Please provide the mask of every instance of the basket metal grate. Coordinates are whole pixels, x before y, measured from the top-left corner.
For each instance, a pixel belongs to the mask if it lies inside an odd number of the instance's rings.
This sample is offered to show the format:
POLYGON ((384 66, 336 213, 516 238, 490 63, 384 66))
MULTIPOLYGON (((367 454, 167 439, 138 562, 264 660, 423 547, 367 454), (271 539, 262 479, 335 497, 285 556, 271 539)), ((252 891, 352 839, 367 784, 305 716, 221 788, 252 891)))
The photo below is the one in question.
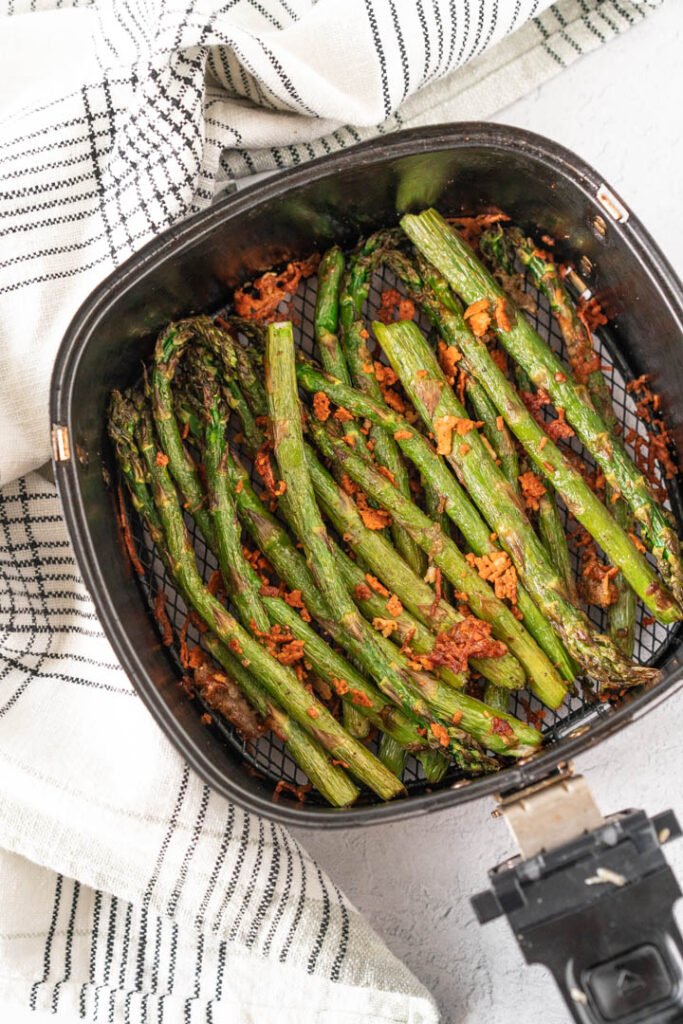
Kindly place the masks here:
MULTIPOLYGON (((589 681, 580 681, 573 696, 569 696, 562 707, 555 712, 545 708, 526 690, 511 694, 510 711, 523 719, 528 717, 541 727, 548 743, 553 743, 580 726, 588 726, 596 718, 610 713, 609 706, 595 701, 589 681)), ((298 786, 306 779, 288 754, 281 740, 271 732, 260 738, 256 744, 246 744, 230 725, 204 708, 211 715, 212 724, 207 727, 218 731, 223 740, 241 755, 248 769, 277 785, 281 780, 298 786)), ((133 535, 145 574, 141 582, 151 614, 160 590, 165 594, 166 611, 175 631, 180 632, 187 620, 187 608, 168 576, 140 520, 129 510, 133 535)), ((599 334, 595 338, 595 345, 604 365, 608 367, 615 412, 625 432, 631 428, 645 435, 644 425, 637 418, 633 399, 626 390, 626 380, 610 351, 606 339, 599 334)), ((317 279, 313 277, 305 281, 288 307, 282 307, 294 323, 299 343, 307 354, 314 355, 313 319, 317 279)), ((652 623, 639 604, 637 615, 635 657, 643 663, 655 662, 671 638, 675 628, 652 623)), ((527 281, 526 288, 537 304, 537 311, 531 317, 536 329, 560 355, 564 356, 564 345, 558 328, 552 317, 546 300, 527 281)), ((193 539, 200 571, 206 581, 217 568, 216 560, 198 535, 193 523, 188 517, 187 524, 193 539)), ((387 288, 401 288, 388 270, 382 269, 375 274, 370 291, 367 315, 372 316, 378 308, 382 291, 387 288)), ((424 792, 428 787, 418 761, 408 757, 403 779, 410 794, 424 792)), ((451 787, 464 777, 459 769, 451 767, 437 787, 451 787)), ((587 612, 600 629, 606 629, 606 613, 598 608, 590 607, 587 612)), ((200 634, 191 622, 186 626, 189 644, 200 643, 200 634)), ((569 443, 588 464, 592 462, 574 436, 569 443)), ((177 646, 170 649, 181 680, 183 673, 177 646)), ((311 791, 306 802, 320 805, 323 800, 311 791)), ((579 556, 575 548, 570 550, 574 568, 578 570, 579 556)), ((364 793, 364 803, 377 800, 371 793, 364 793)), ((559 502, 566 526, 568 513, 559 502)), ((257 477, 255 483, 260 490, 260 483, 257 477)))

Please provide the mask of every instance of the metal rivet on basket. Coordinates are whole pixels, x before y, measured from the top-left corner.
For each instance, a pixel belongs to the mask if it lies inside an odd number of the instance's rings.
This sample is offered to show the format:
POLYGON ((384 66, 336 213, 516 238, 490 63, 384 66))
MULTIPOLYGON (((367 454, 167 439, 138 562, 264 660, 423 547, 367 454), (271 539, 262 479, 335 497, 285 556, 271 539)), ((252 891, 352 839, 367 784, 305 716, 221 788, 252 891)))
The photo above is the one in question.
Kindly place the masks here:
POLYGON ((607 232, 607 226, 605 221, 601 215, 595 215, 592 220, 592 226, 595 233, 599 238, 604 239, 607 232))
MULTIPOLYGON (((586 301, 592 297, 592 292, 583 278, 571 267, 569 267, 565 278, 577 294, 580 299, 586 301)), ((585 260, 587 264, 588 268, 592 269, 592 264, 588 257, 581 257, 580 265, 583 265, 581 261, 585 260)))
POLYGON ((586 276, 590 276, 592 273, 594 268, 592 262, 588 256, 584 254, 581 257, 579 261, 579 266, 582 273, 586 276))

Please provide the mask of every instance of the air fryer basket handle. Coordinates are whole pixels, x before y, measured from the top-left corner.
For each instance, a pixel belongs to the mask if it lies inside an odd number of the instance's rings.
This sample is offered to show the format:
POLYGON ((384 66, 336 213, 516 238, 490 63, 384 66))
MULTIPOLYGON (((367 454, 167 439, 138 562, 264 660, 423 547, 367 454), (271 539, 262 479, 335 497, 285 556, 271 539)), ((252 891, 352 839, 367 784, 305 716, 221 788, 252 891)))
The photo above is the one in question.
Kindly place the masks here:
MULTIPOLYGON (((552 973, 573 1018, 582 1024, 657 1024, 683 1023, 683 939, 674 920, 673 908, 682 891, 660 848, 682 834, 672 810, 650 818, 641 810, 631 810, 601 820, 599 827, 582 831, 552 848, 541 848, 531 856, 515 858, 488 872, 492 888, 473 897, 472 903, 481 924, 506 914, 527 962, 544 964, 552 973)), ((566 819, 560 811, 560 829, 567 827, 566 819)))

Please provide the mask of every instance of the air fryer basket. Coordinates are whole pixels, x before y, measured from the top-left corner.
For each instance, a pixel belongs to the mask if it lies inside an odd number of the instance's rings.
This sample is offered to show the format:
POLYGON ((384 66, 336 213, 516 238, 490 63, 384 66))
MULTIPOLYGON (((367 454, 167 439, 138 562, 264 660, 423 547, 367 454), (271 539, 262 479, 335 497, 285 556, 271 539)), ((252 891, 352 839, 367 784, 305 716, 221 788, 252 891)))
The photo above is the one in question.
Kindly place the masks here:
MULTIPOLYGON (((558 255, 580 267, 588 286, 607 302, 611 326, 599 339, 604 361, 610 364, 615 408, 625 426, 635 426, 633 404, 624 387, 629 377, 650 373, 674 439, 683 448, 683 413, 679 398, 683 385, 683 296, 676 278, 646 233, 608 189, 606 203, 601 179, 572 155, 545 140, 508 127, 474 124, 405 132, 308 165, 228 198, 155 240, 111 276, 82 307, 67 332, 54 372, 51 415, 58 448, 55 469, 76 554, 104 627, 117 654, 152 713, 187 760, 218 791, 260 813, 299 824, 351 825, 398 818, 535 782, 560 763, 627 722, 638 712, 672 691, 681 679, 681 631, 639 621, 636 656, 662 667, 664 680, 649 692, 630 695, 618 709, 595 701, 581 688, 557 713, 545 712, 546 747, 528 761, 481 780, 465 780, 453 768, 438 787, 427 788, 412 760, 405 775, 409 798, 390 804, 374 804, 369 793, 353 810, 330 810, 312 796, 302 805, 284 793, 273 803, 272 794, 277 781, 303 782, 276 736, 270 735, 249 749, 225 725, 203 726, 196 703, 188 701, 178 683, 182 673, 175 651, 164 648, 150 610, 159 587, 166 591, 168 613, 179 628, 186 613, 139 523, 134 521, 135 540, 146 571, 141 582, 133 577, 121 540, 110 482, 116 475, 104 427, 109 391, 135 380, 159 330, 167 321, 196 312, 219 310, 235 285, 286 258, 303 256, 332 243, 353 244, 359 234, 396 222, 399 213, 433 204, 445 213, 474 212, 496 204, 530 232, 550 232, 559 240, 558 255)), ((314 282, 307 282, 293 305, 303 345, 311 352, 314 282)), ((562 345, 543 301, 539 301, 537 328, 558 350, 562 345)), ((670 487, 671 504, 679 520, 681 503, 677 480, 670 487)), ((378 276, 373 283, 371 306, 386 283, 378 276)), ((510 709, 524 717, 528 709, 515 697, 510 709)), ((209 574, 212 564, 198 544, 201 566, 209 574)))

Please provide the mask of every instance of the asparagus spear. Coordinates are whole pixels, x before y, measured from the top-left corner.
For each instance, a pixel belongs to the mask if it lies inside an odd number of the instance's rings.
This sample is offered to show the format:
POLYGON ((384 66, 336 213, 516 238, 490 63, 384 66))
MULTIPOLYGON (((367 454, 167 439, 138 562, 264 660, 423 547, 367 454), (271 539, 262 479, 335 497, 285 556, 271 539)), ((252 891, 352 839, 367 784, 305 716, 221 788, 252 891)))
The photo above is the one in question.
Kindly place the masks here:
MULTIPOLYGON (((307 389, 325 390, 334 401, 340 402, 391 430, 405 453, 439 492, 448 498, 446 510, 460 527, 466 539, 475 550, 484 554, 498 551, 487 528, 455 479, 419 432, 392 410, 380 407, 367 398, 322 374, 305 364, 300 364, 298 370, 299 382, 307 389)), ((538 698, 556 708, 563 700, 565 689, 559 676, 549 660, 507 608, 498 602, 506 623, 504 635, 495 633, 504 640, 526 669, 530 682, 543 696, 538 698)), ((532 602, 520 587, 517 601, 524 601, 521 607, 527 621, 532 602)), ((311 430, 317 429, 312 423, 311 430)))
POLYGON ((439 751, 435 749, 430 749, 423 752, 419 757, 427 782, 434 784, 441 781, 448 768, 448 759, 439 751))
MULTIPOLYGON (((518 573, 539 606, 553 624, 573 657, 599 682, 606 685, 635 685, 658 677, 657 670, 633 665, 615 649, 609 638, 594 631, 584 614, 571 603, 561 580, 509 486, 491 459, 480 456, 481 439, 474 429, 467 436, 468 451, 455 444, 447 458, 462 476, 472 496, 484 513, 516 567, 518 573)), ((486 350, 461 323, 454 330, 455 314, 443 312, 442 329, 450 345, 461 339, 463 355, 468 348, 468 368, 474 366, 476 356, 487 371, 476 374, 503 416, 537 464, 553 468, 553 481, 571 510, 594 533, 605 551, 608 546, 643 592, 658 585, 650 569, 626 536, 622 537, 608 512, 535 421, 486 350)), ((432 424, 444 416, 460 417, 461 410, 429 346, 414 324, 402 324, 375 327, 379 340, 425 422, 432 424)), ((676 607, 668 603, 668 614, 676 607)))
MULTIPOLYGON (((612 581, 616 592, 616 599, 608 609, 609 632, 614 643, 625 656, 633 657, 635 641, 636 595, 626 579, 623 572, 619 572, 612 581)), ((612 506, 614 518, 621 528, 629 532, 633 527, 633 521, 630 508, 625 502, 619 500, 612 506)))
POLYGON ((341 348, 338 335, 339 325, 339 293, 345 266, 345 261, 341 249, 335 245, 323 255, 318 268, 318 282, 314 318, 314 326, 315 336, 322 363, 329 372, 342 379, 350 381, 345 357, 341 348))
POLYGON ((261 716, 271 724, 274 731, 283 741, 291 757, 325 799, 334 806, 342 807, 354 803, 359 793, 358 789, 338 765, 333 765, 327 752, 305 732, 297 722, 282 710, 234 655, 214 635, 206 634, 203 638, 204 646, 237 684, 261 716))
POLYGON ((217 378, 217 366, 206 353, 203 360, 203 400, 206 422, 204 431, 205 445, 205 465, 209 498, 209 508, 213 523, 217 555, 222 576, 244 626, 253 632, 255 628, 266 633, 270 627, 268 614, 259 595, 259 585, 253 578, 253 572, 243 553, 241 541, 241 531, 230 489, 228 471, 229 451, 225 432, 228 419, 228 414, 223 402, 217 378))
MULTIPOLYGON (((348 269, 342 280, 340 299, 340 324, 343 352, 352 377, 357 387, 377 401, 383 401, 379 385, 371 369, 372 359, 367 344, 368 332, 362 320, 362 309, 369 292, 371 276, 382 248, 383 236, 379 232, 367 240, 356 255, 351 258, 348 269)), ((403 460, 393 439, 382 431, 372 428, 369 435, 374 443, 374 455, 378 463, 390 471, 399 489, 406 497, 410 497, 409 477, 403 460)), ((422 574, 426 568, 423 553, 404 530, 392 524, 391 531, 394 543, 399 553, 418 574, 422 574)), ((335 360, 325 367, 345 382, 350 383, 348 375, 338 372, 340 359, 335 360)))
MULTIPOLYGON (((275 452, 281 476, 286 485, 294 529, 304 547, 308 566, 333 615, 342 625, 345 632, 369 652, 373 674, 379 688, 397 703, 430 722, 430 728, 444 743, 458 761, 462 762, 462 734, 435 718, 430 705, 411 684, 410 674, 400 670, 400 660, 391 642, 382 643, 382 637, 374 633, 362 617, 336 574, 334 559, 314 495, 306 464, 300 407, 297 395, 294 345, 291 322, 269 325, 266 350, 266 385, 274 438, 275 452)), ((457 707, 454 702, 464 696, 423 673, 411 673, 421 691, 441 706, 457 707)))
MULTIPOLYGON (((449 536, 453 536, 452 526, 446 510, 447 501, 427 482, 422 480, 423 498, 423 507, 430 519, 438 523, 443 531, 449 536)), ((447 580, 442 580, 442 596, 449 604, 455 600, 452 584, 447 580)))
MULTIPOLYGON (((428 481, 422 480, 423 500, 424 509, 429 517, 433 521, 438 522, 442 530, 450 536, 452 535, 451 528, 451 523, 446 511, 447 499, 442 495, 428 481)), ((443 595, 449 602, 453 600, 452 587, 448 581, 444 584, 443 595)))
MULTIPOLYGON (((468 378, 466 384, 466 393, 477 420, 482 422, 483 434, 487 439, 505 477, 514 488, 518 490, 519 460, 515 444, 495 407, 491 402, 486 392, 476 381, 468 378)), ((506 711, 509 703, 509 692, 488 682, 484 691, 486 702, 498 710, 506 711)))
POLYGON ((183 444, 174 410, 172 390, 172 382, 181 357, 189 342, 195 335, 200 318, 194 321, 181 321, 170 325, 160 335, 155 346, 151 377, 153 414, 163 453, 168 459, 170 472, 184 499, 184 505, 195 519, 207 543, 211 547, 215 546, 214 532, 210 514, 205 507, 205 497, 196 466, 183 444))
POLYGON ((539 498, 539 507, 537 513, 537 525, 540 538, 552 562, 565 585, 568 595, 572 601, 577 602, 578 598, 574 573, 572 569, 567 539, 560 512, 553 494, 550 490, 539 498))
MULTIPOLYGON (((320 745, 273 699, 265 688, 238 662, 239 669, 219 657, 218 658, 231 673, 257 711, 264 717, 268 716, 273 720, 278 731, 284 738, 290 754, 323 796, 334 806, 346 806, 354 802, 358 794, 357 788, 339 766, 333 765, 324 745, 320 745)), ((116 391, 112 395, 108 427, 110 436, 115 446, 118 462, 129 489, 134 506, 146 524, 153 542, 170 575, 175 575, 173 563, 166 545, 162 523, 149 490, 146 471, 135 440, 140 417, 139 406, 116 391)), ((213 637, 207 635, 204 639, 210 650, 217 643, 221 653, 230 653, 213 637)), ((189 606, 189 595, 178 582, 179 589, 189 606)))
MULTIPOLYGON (((494 306, 499 299, 507 304, 509 321, 502 326, 493 318, 492 325, 505 349, 527 372, 534 383, 547 391, 557 408, 564 409, 566 417, 583 444, 600 466, 609 485, 625 498, 642 528, 644 539, 654 556, 665 580, 671 587, 677 599, 683 597, 683 564, 674 520, 657 500, 644 476, 632 461, 621 439, 610 435, 609 429, 592 404, 585 385, 577 383, 558 359, 469 248, 435 210, 428 210, 418 215, 407 215, 402 220, 402 227, 417 247, 444 275, 453 289, 469 304, 486 299, 494 306)), ((668 604, 672 614, 666 621, 675 621, 683 616, 681 609, 668 604)), ((638 594, 642 597, 633 581, 629 581, 638 594)))
MULTIPOLYGON (((547 492, 538 498, 537 524, 539 536, 547 552, 548 556, 564 582, 569 597, 575 603, 579 602, 574 575, 572 571, 568 543, 554 495, 552 484, 546 479, 547 492)), ((519 391, 532 394, 535 389, 527 374, 520 366, 516 364, 514 372, 519 391)), ((529 468, 529 463, 525 451, 523 463, 526 472, 529 468)))
MULTIPOLYGON (((584 380, 594 406, 608 428, 611 440, 619 437, 619 424, 612 405, 611 392, 594 352, 590 329, 579 316, 555 263, 541 254, 531 240, 525 237, 521 231, 515 229, 506 233, 506 238, 530 274, 535 285, 548 299, 552 313, 559 326, 566 345, 568 360, 578 381, 584 380)), ((622 652, 628 656, 632 656, 635 636, 635 595, 620 571, 613 581, 617 596, 615 601, 608 609, 610 635, 622 652)), ((634 528, 633 518, 627 503, 610 485, 606 483, 606 499, 618 524, 628 532, 634 528)), ((496 250, 496 238, 487 241, 491 249, 496 250)))
MULTIPOLYGON (((501 472, 519 495, 520 462, 515 445, 503 420, 483 387, 475 380, 468 378, 466 390, 477 419, 483 421, 483 434, 487 438, 498 458, 501 472)), ((574 577, 571 568, 568 545, 559 511, 552 493, 547 492, 538 498, 537 525, 540 538, 550 558, 565 584, 568 594, 574 601, 578 600, 575 589, 574 577)), ((520 466, 526 471, 528 464, 525 458, 520 466)))
MULTIPOLYGON (((520 462, 513 442, 503 420, 482 386, 469 377, 466 389, 477 419, 483 421, 483 434, 489 441, 498 458, 501 471, 514 489, 519 493, 520 462)), ((550 558, 564 582, 571 600, 578 600, 576 593, 566 537, 562 522, 553 494, 547 492, 538 498, 537 525, 540 538, 550 558)), ((522 465, 525 470, 529 467, 525 459, 522 465)))
POLYGON ((107 425, 108 433, 115 450, 117 462, 128 488, 133 506, 147 526, 152 541, 168 570, 169 566, 163 541, 163 529, 149 492, 145 468, 135 440, 135 434, 140 418, 140 403, 136 396, 115 390, 111 394, 107 425))
POLYGON ((380 740, 378 755, 380 760, 399 778, 401 778, 405 767, 406 754, 406 750, 390 736, 383 734, 380 740))
MULTIPOLYGON (((318 284, 314 317, 314 328, 316 340, 323 364, 332 372, 349 380, 348 367, 338 338, 339 320, 339 292, 345 265, 344 257, 339 246, 334 246, 322 257, 318 270, 318 284)), ((364 730, 366 720, 360 719, 357 711, 346 703, 343 709, 345 725, 350 732, 360 738, 367 734, 364 730)), ((353 432, 360 441, 360 433, 354 424, 353 432)))
MULTIPOLYGON (((531 239, 525 237, 519 229, 511 229, 505 232, 500 229, 503 244, 508 243, 521 262, 527 269, 535 287, 546 296, 566 344, 568 360, 578 380, 585 379, 591 399, 613 435, 618 424, 612 406, 610 390, 600 366, 595 366, 595 355, 590 331, 578 316, 576 308, 566 288, 556 264, 540 252, 531 239)), ((482 249, 495 253, 499 239, 488 234, 482 237, 482 249)))
POLYGON ((486 704, 500 712, 508 712, 509 702, 510 695, 508 691, 489 682, 484 689, 484 699, 486 704))
POLYGON ((214 330, 206 339, 209 346, 221 360, 227 381, 231 379, 236 369, 243 391, 247 394, 249 401, 263 407, 255 415, 265 415, 265 406, 262 381, 253 364, 253 356, 262 355, 265 339, 265 328, 257 322, 232 316, 226 319, 218 318, 217 322, 220 330, 214 330), (240 332, 246 335, 252 343, 251 354, 234 338, 232 332, 240 332))
MULTIPOLYGON (((483 421, 483 432, 498 457, 501 471, 516 492, 520 494, 519 481, 521 470, 529 469, 526 457, 520 462, 516 448, 504 421, 483 387, 475 380, 470 377, 467 382, 466 389, 477 419, 483 421)), ((578 601, 567 541, 559 511, 552 493, 547 492, 538 498, 537 524, 539 535, 551 560, 565 584, 568 594, 573 601, 578 601)), ((507 702, 508 696, 504 695, 501 699, 507 702)), ((577 666, 572 666, 575 673, 577 666)))
POLYGON ((230 613, 206 588, 197 569, 195 554, 185 526, 175 487, 163 461, 157 459, 159 452, 154 440, 151 419, 143 413, 140 428, 140 447, 151 483, 153 498, 163 529, 168 558, 180 590, 189 598, 195 611, 214 635, 229 648, 233 648, 251 667, 253 673, 263 686, 309 734, 337 759, 347 764, 350 772, 384 799, 390 799, 403 792, 403 788, 393 775, 360 743, 348 735, 327 708, 302 686, 293 671, 276 660, 244 629, 230 613))
POLYGON ((466 394, 472 406, 476 420, 483 422, 482 432, 487 439, 499 461, 501 471, 513 488, 519 493, 518 478, 520 474, 519 459, 515 445, 506 426, 485 390, 475 379, 468 378, 466 385, 466 394))
POLYGON ((349 702, 342 703, 342 720, 345 728, 351 735, 359 739, 365 739, 370 735, 371 729, 371 724, 367 718, 363 716, 359 709, 349 702))

